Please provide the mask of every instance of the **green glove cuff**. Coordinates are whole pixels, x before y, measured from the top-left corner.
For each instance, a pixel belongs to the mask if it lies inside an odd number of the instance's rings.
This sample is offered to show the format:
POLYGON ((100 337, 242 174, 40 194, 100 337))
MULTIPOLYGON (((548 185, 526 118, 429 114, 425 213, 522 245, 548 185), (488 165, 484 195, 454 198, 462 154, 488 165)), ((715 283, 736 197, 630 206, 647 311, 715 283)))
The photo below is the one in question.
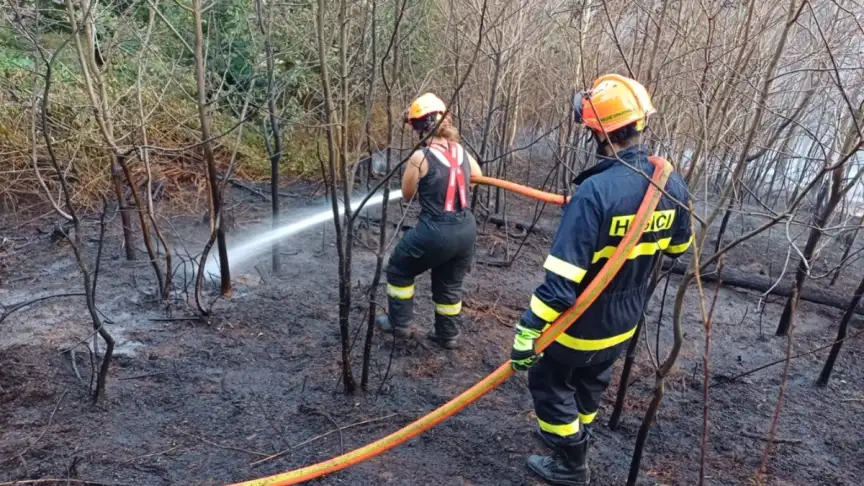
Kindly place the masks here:
POLYGON ((525 337, 529 339, 537 339, 542 333, 538 330, 524 326, 521 323, 516 325, 517 334, 525 337))
POLYGON ((534 348, 534 342, 536 338, 540 336, 540 332, 536 330, 517 325, 516 328, 517 332, 515 336, 514 335, 513 350, 520 352, 529 352, 533 354, 534 348))

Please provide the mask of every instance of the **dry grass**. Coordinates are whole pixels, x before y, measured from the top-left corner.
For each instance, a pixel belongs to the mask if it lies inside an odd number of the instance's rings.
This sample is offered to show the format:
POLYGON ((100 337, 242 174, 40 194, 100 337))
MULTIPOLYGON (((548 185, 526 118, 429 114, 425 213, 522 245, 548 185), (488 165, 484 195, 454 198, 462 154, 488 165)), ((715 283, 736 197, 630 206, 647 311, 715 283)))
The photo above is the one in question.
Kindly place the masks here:
MULTIPOLYGON (((144 105, 149 108, 147 123, 149 145, 154 148, 150 153, 153 189, 161 199, 171 204, 200 206, 200 201, 206 202, 207 181, 198 143, 196 106, 190 101, 168 97, 165 93, 150 90, 144 97, 144 105)), ((89 211, 98 209, 100 195, 111 194, 110 152, 90 112, 86 93, 72 85, 59 84, 49 110, 49 127, 56 155, 73 192, 73 201, 89 211)), ((48 201, 37 177, 36 170, 40 173, 53 197, 58 200, 60 188, 57 175, 50 162, 42 133, 39 111, 42 107, 37 107, 34 165, 33 111, 28 100, 0 104, 0 154, 4 162, 0 168, 0 208, 9 213, 26 208, 42 206, 48 201)), ((281 172, 286 178, 318 174, 318 164, 314 134, 307 129, 287 132, 281 172)), ((249 181, 263 182, 270 178, 270 164, 261 135, 247 128, 237 148, 236 177, 249 181)), ((114 134, 123 149, 140 145, 140 126, 136 100, 128 96, 120 96, 114 107, 114 134)), ((223 173, 227 171, 236 142, 236 135, 230 132, 238 123, 233 117, 215 113, 213 131, 220 136, 214 145, 218 170, 223 173)), ((140 191, 145 189, 146 169, 141 160, 134 156, 129 162, 140 191)))

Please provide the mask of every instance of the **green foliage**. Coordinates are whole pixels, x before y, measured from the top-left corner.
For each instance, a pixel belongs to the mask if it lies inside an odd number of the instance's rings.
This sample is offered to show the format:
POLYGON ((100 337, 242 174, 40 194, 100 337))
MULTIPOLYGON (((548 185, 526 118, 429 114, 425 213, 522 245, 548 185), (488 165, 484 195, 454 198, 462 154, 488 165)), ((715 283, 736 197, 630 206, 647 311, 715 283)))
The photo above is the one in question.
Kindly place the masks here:
MULTIPOLYGON (((137 84, 141 62, 141 94, 150 145, 173 148, 191 146, 199 141, 194 56, 187 46, 194 46, 193 15, 187 10, 188 0, 161 2, 148 47, 143 44, 151 9, 148 3, 137 0, 120 0, 96 3, 97 41, 108 62, 99 70, 110 105, 115 137, 122 146, 141 142, 137 84)), ((249 95, 253 116, 246 125, 237 148, 238 174, 263 181, 269 178, 270 168, 263 135, 267 129, 267 56, 254 0, 218 0, 203 14, 209 108, 216 140, 217 163, 226 164, 235 148, 236 132, 220 136, 236 128, 241 108, 249 95)), ((274 57, 273 88, 283 136, 282 175, 318 177, 321 133, 318 127, 321 102, 315 26, 316 11, 311 2, 284 4, 262 2, 272 38, 274 57)), ((31 0, 25 24, 49 56, 56 55, 49 118, 58 156, 70 159, 76 152, 76 171, 89 182, 80 202, 109 189, 104 142, 90 107, 91 103, 70 29, 65 5, 49 0, 31 0)), ((0 121, 0 152, 28 154, 31 149, 29 132, 30 114, 29 99, 41 92, 44 69, 29 38, 20 34, 20 26, 0 23, 0 84, 18 102, 0 121)), ((338 51, 336 44, 330 46, 330 63, 334 87, 339 84, 338 51)), ((156 169, 176 165, 174 157, 151 153, 156 169)), ((363 67, 350 75, 361 83, 363 67)), ((379 32, 379 46, 384 44, 386 27, 379 32)), ((24 157, 15 163, 26 169, 29 159, 24 157)), ((352 96, 359 96, 364 90, 351 88, 352 96)), ((352 51, 362 52, 362 45, 351 45, 352 51)))
POLYGON ((0 76, 7 78, 15 77, 24 74, 21 70, 25 69, 32 70, 34 66, 33 58, 18 50, 10 49, 4 45, 0 45, 0 76))
POLYGON ((13 30, 4 24, 0 29, 0 77, 5 78, 7 83, 17 84, 17 79, 26 76, 26 70, 32 70, 34 66, 32 55, 28 51, 28 46, 13 30))
POLYGON ((40 31, 47 32, 63 33, 66 34, 71 33, 71 28, 68 20, 68 16, 65 1, 56 2, 52 0, 36 0, 34 3, 39 12, 38 19, 40 25, 38 27, 40 31))
POLYGON ((215 76, 224 78, 228 86, 236 87, 242 91, 246 91, 251 86, 254 69, 258 57, 257 53, 258 47, 254 43, 248 20, 253 13, 252 2, 245 0, 224 0, 219 2, 213 7, 204 27, 204 35, 209 39, 208 52, 208 66, 215 76))

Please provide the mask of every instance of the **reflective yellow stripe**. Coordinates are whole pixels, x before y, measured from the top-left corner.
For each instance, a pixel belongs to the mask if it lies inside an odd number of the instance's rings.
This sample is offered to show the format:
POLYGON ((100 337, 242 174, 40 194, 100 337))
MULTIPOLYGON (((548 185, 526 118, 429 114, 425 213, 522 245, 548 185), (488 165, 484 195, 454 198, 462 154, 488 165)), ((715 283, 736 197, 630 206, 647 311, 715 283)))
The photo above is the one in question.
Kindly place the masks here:
MULTIPOLYGON (((627 259, 634 259, 641 256, 648 256, 653 255, 658 251, 667 249, 671 241, 671 237, 667 237, 654 242, 646 242, 636 245, 630 252, 627 257, 627 259)), ((597 262, 602 259, 611 257, 615 251, 617 247, 613 246, 608 246, 593 254, 592 264, 597 262)))
POLYGON ((678 254, 683 253, 691 246, 693 239, 693 235, 684 243, 676 245, 671 245, 666 248, 665 251, 670 254, 678 254))
POLYGON ((435 312, 441 315, 448 316, 454 316, 458 315, 461 311, 462 305, 461 301, 454 304, 435 304, 435 312))
POLYGON ((558 318, 561 314, 561 312, 556 311, 552 308, 540 300, 536 295, 532 295, 530 306, 531 311, 539 318, 546 322, 551 322, 558 318))
POLYGON ((541 430, 548 433, 559 436, 564 437, 576 434, 580 431, 580 423, 578 419, 572 423, 560 425, 553 425, 538 418, 538 423, 541 430))
MULTIPOLYGON (((557 338, 556 342, 566 347, 580 351, 597 351, 611 347, 626 341, 634 335, 636 327, 630 330, 621 334, 607 338, 597 339, 587 339, 577 338, 564 333, 557 338)), ((546 325, 543 331, 550 326, 546 325)))
POLYGON ((577 283, 581 282, 587 272, 582 268, 560 259, 550 254, 547 258, 543 268, 562 277, 577 283))
POLYGON ((398 287, 388 283, 387 288, 387 295, 399 299, 406 300, 412 298, 414 295, 414 284, 408 286, 402 287, 398 287))
POLYGON ((589 414, 585 414, 579 413, 579 420, 581 424, 585 424, 585 425, 589 424, 593 422, 597 414, 597 412, 596 412, 589 414))

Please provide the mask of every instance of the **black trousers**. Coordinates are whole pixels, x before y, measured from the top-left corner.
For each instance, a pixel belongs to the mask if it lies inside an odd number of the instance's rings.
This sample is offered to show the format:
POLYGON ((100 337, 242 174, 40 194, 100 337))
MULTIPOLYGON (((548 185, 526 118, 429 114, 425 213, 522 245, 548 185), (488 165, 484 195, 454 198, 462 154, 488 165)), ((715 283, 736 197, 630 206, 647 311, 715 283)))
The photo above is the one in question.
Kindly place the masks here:
POLYGON ((394 327, 407 327, 413 317, 414 280, 419 274, 431 269, 432 290, 435 307, 435 330, 438 338, 451 338, 459 334, 458 324, 461 318, 462 283, 466 274, 470 269, 476 237, 476 223, 472 212, 465 211, 455 214, 450 213, 442 216, 421 218, 417 226, 407 232, 391 254, 387 267, 387 286, 389 318, 394 327))
POLYGON ((572 367, 545 354, 528 372, 529 386, 533 401, 540 431, 546 440, 553 445, 565 447, 573 445, 581 437, 580 430, 582 425, 590 424, 596 416, 602 396, 609 384, 615 359, 580 367, 572 367))

